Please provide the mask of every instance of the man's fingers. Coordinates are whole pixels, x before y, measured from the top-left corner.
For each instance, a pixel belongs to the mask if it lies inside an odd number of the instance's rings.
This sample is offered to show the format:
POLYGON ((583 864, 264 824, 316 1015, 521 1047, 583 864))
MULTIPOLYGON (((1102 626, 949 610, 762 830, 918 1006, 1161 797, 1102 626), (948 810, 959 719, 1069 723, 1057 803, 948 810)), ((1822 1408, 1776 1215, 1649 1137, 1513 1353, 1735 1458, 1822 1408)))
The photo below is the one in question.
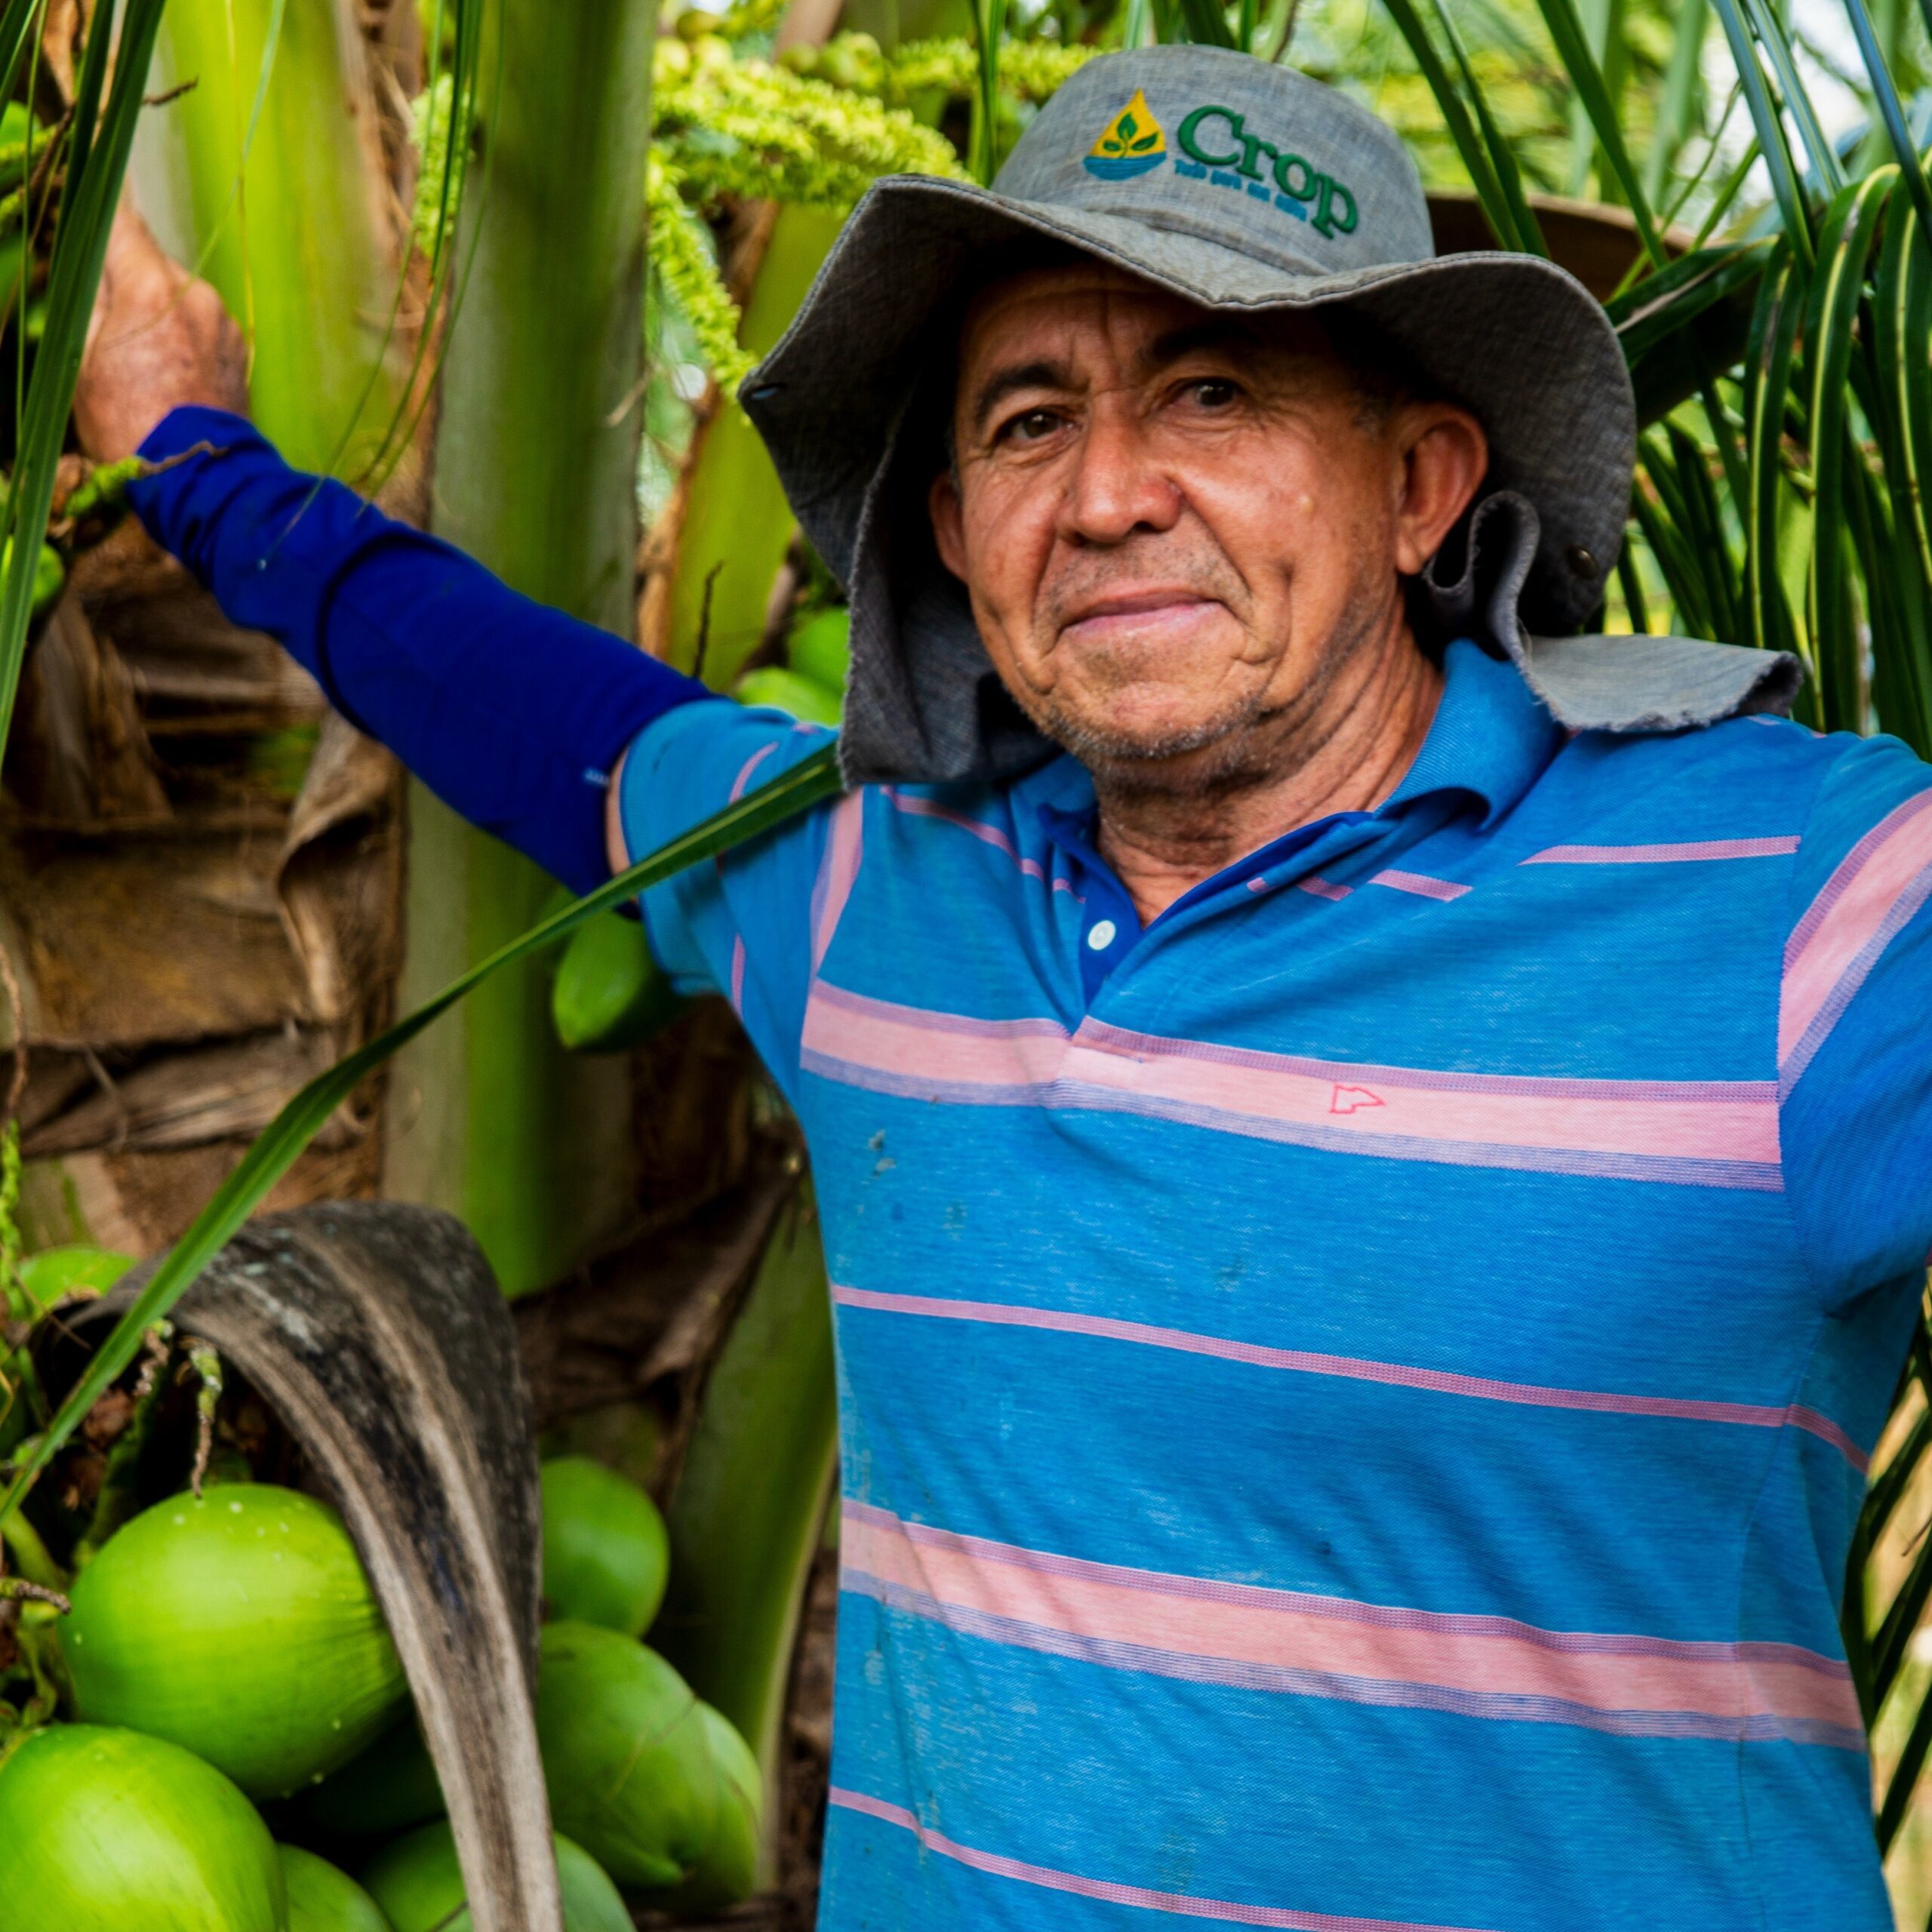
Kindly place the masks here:
POLYGON ((242 337, 214 291, 167 255, 131 203, 124 198, 115 215, 75 399, 75 427, 83 449, 100 460, 115 460, 130 454, 171 409, 185 402, 207 404, 239 411, 246 408, 246 354, 242 337))

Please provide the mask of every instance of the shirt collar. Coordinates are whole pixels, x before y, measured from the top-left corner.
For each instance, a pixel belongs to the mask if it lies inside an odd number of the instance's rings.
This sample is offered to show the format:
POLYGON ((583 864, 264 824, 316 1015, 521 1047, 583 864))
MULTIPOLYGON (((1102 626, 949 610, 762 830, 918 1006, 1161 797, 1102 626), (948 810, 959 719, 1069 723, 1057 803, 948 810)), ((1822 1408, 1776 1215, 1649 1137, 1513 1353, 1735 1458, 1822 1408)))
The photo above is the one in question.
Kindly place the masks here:
MULTIPOLYGON (((1562 731, 1510 660, 1493 657, 1472 639, 1460 638, 1449 644, 1444 660, 1444 682, 1435 715, 1413 765, 1380 811, 1390 813, 1432 793, 1458 789, 1476 797, 1484 808, 1480 826, 1486 829, 1518 802, 1549 761, 1562 739, 1562 731)), ((1091 779, 1075 759, 1064 753, 1020 783, 1057 843, 1082 843, 1095 807, 1091 779)))
POLYGON ((1486 829, 1518 802, 1547 764, 1561 740, 1562 730, 1529 687, 1513 663, 1491 657, 1472 639, 1460 638, 1449 645, 1444 660, 1444 683, 1435 715, 1415 761, 1383 810, 1396 809, 1432 792, 1454 789, 1472 794, 1484 805, 1481 825, 1486 829))

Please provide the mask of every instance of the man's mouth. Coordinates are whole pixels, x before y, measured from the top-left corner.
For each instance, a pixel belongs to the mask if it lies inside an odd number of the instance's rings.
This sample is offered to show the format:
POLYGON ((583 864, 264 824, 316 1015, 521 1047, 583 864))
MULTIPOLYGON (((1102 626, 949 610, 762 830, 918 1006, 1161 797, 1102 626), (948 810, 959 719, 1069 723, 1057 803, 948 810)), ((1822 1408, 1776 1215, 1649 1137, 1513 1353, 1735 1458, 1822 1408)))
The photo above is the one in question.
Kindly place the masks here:
POLYGON ((1147 638, 1164 633, 1183 633, 1224 608, 1219 601, 1186 586, 1155 586, 1140 590, 1117 592, 1090 600, 1078 606, 1060 627, 1062 641, 1099 645, 1124 638, 1147 638))

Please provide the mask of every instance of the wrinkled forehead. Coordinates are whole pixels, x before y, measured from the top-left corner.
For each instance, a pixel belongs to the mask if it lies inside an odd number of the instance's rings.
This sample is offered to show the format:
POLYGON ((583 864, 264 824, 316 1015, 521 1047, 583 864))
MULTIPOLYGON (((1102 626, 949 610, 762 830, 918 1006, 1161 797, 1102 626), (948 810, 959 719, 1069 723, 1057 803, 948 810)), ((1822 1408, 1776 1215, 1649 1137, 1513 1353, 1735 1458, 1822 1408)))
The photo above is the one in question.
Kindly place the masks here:
POLYGON ((989 364, 1012 356, 1119 355, 1150 337, 1212 325, 1213 312, 1109 263, 1078 260, 1064 263, 1027 268, 983 282, 967 306, 958 337, 955 368, 962 383, 989 364))
POLYGON ((1184 355, 1220 349, 1244 361, 1278 365, 1287 358, 1340 370, 1327 326, 1312 314, 1287 312, 1237 314, 1200 304, 1119 267, 1069 252, 1063 257, 1008 267, 980 278, 964 305, 952 365, 955 408, 1018 368, 1055 372, 1077 384, 1097 377, 1152 373, 1184 355))
POLYGON ((1205 320, 1213 312, 1120 266, 1069 251, 1063 257, 995 268, 977 278, 965 307, 959 340, 961 357, 992 331, 1111 313, 1176 320, 1205 320))

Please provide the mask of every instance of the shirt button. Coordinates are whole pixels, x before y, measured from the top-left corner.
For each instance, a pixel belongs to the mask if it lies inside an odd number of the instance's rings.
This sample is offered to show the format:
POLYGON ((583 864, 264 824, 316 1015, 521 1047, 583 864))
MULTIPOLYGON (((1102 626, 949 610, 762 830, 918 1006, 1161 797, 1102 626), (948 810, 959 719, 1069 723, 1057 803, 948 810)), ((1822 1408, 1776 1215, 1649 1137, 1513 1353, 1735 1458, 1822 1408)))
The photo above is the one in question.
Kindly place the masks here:
POLYGON ((1090 930, 1086 940, 1090 949, 1097 952, 1106 950, 1114 941, 1117 935, 1117 929, 1114 922, 1106 919, 1099 920, 1090 930))

